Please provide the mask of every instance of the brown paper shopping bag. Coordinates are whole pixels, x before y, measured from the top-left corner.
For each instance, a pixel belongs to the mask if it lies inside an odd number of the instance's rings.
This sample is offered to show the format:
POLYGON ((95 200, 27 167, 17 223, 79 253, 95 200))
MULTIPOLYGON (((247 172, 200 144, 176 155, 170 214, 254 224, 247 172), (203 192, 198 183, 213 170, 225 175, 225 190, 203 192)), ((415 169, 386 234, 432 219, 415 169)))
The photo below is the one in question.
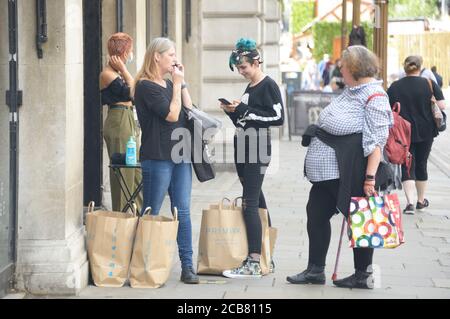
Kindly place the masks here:
POLYGON ((248 252, 248 248, 245 224, 243 219, 242 210, 231 205, 224 205, 224 199, 217 205, 212 205, 207 209, 203 210, 202 215, 199 243, 197 270, 198 274, 221 274, 224 270, 238 267, 247 256, 248 252))
MULTIPOLYGON (((270 271, 270 265, 273 254, 273 252, 277 235, 277 229, 273 227, 269 227, 268 213, 266 209, 259 208, 259 217, 260 215, 262 229, 261 254, 260 264, 263 275, 267 275, 270 271)), ((240 198, 242 201, 242 197, 234 198, 233 205, 235 208, 242 209, 237 203, 240 198)))
POLYGON ((176 242, 179 222, 177 215, 177 209, 174 207, 174 219, 162 216, 154 216, 149 214, 151 209, 147 208, 139 221, 131 263, 130 280, 131 287, 136 288, 159 288, 167 281, 170 275, 173 262, 173 257, 177 246, 176 242))
POLYGON ((270 265, 273 255, 273 253, 277 236, 277 228, 273 227, 269 227, 268 218, 268 213, 266 209, 261 209, 260 207, 259 211, 262 227, 262 237, 261 256, 260 263, 261 269, 263 274, 268 274, 270 270, 270 265))
POLYGON ((277 228, 273 227, 269 227, 269 231, 270 245, 270 254, 273 259, 274 250, 277 237, 278 232, 277 228))
POLYGON ((121 287, 127 281, 132 250, 138 219, 136 216, 136 209, 132 214, 119 212, 97 210, 93 212, 94 202, 90 202, 86 217, 87 245, 88 255, 91 272, 93 280, 96 286, 103 287, 121 287))

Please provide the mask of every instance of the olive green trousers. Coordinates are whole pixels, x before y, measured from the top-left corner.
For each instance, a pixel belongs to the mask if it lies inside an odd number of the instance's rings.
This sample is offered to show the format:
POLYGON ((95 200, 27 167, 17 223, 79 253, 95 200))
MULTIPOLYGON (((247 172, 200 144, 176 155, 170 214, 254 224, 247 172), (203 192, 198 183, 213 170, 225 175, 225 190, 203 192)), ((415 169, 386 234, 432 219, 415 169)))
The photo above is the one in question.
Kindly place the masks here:
MULTIPOLYGON (((126 145, 131 135, 136 137, 136 142, 137 158, 139 158, 140 140, 140 131, 137 127, 134 117, 133 108, 122 109, 110 108, 104 123, 103 135, 106 143, 110 162, 112 154, 117 153, 126 153, 126 145)), ((112 203, 112 211, 121 211, 126 204, 126 200, 125 196, 121 190, 118 180, 114 172, 110 167, 110 180, 112 203)), ((142 179, 142 173, 140 169, 132 168, 124 168, 120 169, 126 184, 132 194, 135 191, 142 179)), ((136 198, 136 203, 139 213, 142 207, 142 190, 136 198)))

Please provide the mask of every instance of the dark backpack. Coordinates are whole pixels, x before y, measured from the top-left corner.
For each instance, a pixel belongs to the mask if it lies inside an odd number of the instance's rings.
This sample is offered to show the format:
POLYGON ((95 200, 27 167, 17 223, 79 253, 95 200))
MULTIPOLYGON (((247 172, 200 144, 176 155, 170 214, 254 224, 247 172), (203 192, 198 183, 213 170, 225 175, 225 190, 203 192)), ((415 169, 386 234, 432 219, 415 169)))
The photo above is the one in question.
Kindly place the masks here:
MULTIPOLYGON (((394 119, 394 123, 393 127, 389 129, 389 133, 387 141, 384 150, 387 156, 390 163, 395 164, 406 165, 408 176, 409 174, 411 165, 412 157, 411 153, 409 152, 411 141, 411 124, 406 120, 399 115, 401 107, 399 102, 397 102, 392 106, 392 110, 394 119)), ((386 96, 381 93, 377 93, 372 95, 368 97, 367 103, 373 98, 377 96, 386 96)))

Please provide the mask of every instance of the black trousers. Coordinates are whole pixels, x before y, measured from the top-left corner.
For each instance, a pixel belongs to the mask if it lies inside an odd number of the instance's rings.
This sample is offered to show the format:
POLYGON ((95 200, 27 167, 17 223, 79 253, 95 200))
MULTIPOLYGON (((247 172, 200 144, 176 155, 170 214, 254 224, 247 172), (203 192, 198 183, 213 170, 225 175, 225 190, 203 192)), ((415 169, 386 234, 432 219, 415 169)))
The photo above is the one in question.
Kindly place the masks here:
MULTIPOLYGON (((260 208, 267 209, 267 206, 264 195, 262 191, 262 186, 267 165, 258 164, 258 163, 247 164, 241 163, 242 164, 236 163, 236 167, 239 178, 243 187, 243 207, 244 219, 246 227, 248 241, 249 253, 254 253, 261 254, 261 248, 262 228, 261 221, 258 210, 260 208)), ((271 221, 269 215, 269 226, 271 226, 271 221)))
POLYGON ((402 164, 402 181, 411 180, 424 181, 428 181, 427 164, 428 159, 433 143, 433 139, 428 140, 416 143, 411 143, 410 148, 410 152, 412 155, 412 162, 410 170, 410 175, 407 174, 406 166, 402 164))
MULTIPOLYGON (((266 170, 269 164, 271 153, 270 144, 267 143, 265 152, 266 158, 262 159, 259 152, 259 142, 260 136, 257 136, 253 142, 245 141, 245 147, 241 150, 245 152, 244 156, 238 156, 239 148, 237 145, 237 138, 234 139, 235 152, 234 156, 236 169, 241 183, 243 187, 243 211, 246 228, 249 250, 249 254, 254 253, 261 254, 262 225, 258 210, 260 208, 267 209, 267 205, 262 190, 262 186, 266 170), (255 160, 251 160, 253 156, 255 160)), ((271 226, 271 220, 269 214, 269 226, 271 226)), ((265 135, 263 138, 267 138, 265 135)))
MULTIPOLYGON (((309 262, 319 266, 325 266, 327 253, 331 237, 331 227, 330 220, 337 211, 336 206, 339 183, 338 179, 319 182, 314 182, 310 192, 307 207, 307 229, 309 240, 309 262)), ((368 266, 372 264, 373 253, 373 249, 369 248, 353 248, 354 256, 354 266, 356 270, 367 271, 368 266)))

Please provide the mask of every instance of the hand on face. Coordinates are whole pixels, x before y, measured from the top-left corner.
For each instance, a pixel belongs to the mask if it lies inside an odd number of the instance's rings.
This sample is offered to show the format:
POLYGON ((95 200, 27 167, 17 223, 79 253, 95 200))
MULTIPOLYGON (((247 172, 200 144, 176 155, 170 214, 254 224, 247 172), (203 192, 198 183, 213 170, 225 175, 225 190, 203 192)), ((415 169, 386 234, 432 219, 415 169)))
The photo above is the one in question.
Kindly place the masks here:
POLYGON ((113 56, 111 56, 110 59, 109 63, 111 67, 117 71, 122 72, 126 69, 125 65, 123 61, 120 56, 115 55, 113 56))
POLYGON ((176 64, 172 66, 171 76, 174 83, 175 84, 182 84, 184 81, 184 66, 181 64, 176 64))
POLYGON ((184 66, 181 64, 175 61, 176 62, 173 62, 172 66, 172 70, 175 70, 175 68, 178 68, 178 70, 184 73, 184 66))

